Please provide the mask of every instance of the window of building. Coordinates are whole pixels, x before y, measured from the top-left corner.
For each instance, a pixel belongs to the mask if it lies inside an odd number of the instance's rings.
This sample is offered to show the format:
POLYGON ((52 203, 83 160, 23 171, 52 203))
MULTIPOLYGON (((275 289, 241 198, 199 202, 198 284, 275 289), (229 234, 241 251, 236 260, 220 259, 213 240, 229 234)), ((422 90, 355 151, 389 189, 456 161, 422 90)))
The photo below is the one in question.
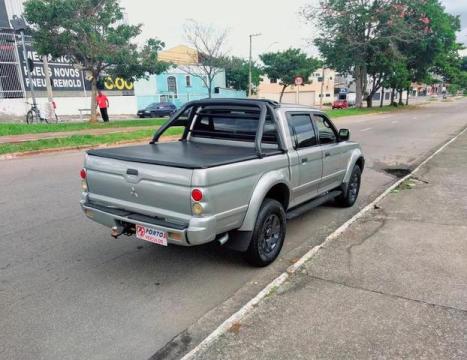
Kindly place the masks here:
POLYGON ((390 98, 390 94, 391 93, 387 92, 385 94, 385 100, 389 100, 390 98))
POLYGON ((191 87, 191 78, 188 74, 185 78, 186 82, 186 87, 191 87))
POLYGON ((313 126, 310 114, 289 113, 287 116, 290 133, 295 140, 295 146, 297 149, 302 148, 313 146, 317 144, 316 134, 313 126))
POLYGON ((167 79, 167 84, 168 92, 173 93, 175 98, 177 98, 177 87, 176 78, 173 76, 169 76, 167 79))

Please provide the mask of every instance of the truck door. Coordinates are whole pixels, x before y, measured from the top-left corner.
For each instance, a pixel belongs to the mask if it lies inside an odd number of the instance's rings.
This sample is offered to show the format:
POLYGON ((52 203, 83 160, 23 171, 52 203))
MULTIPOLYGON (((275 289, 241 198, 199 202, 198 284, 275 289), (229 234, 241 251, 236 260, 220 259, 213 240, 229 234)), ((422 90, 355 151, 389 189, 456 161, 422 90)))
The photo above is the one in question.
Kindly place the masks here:
POLYGON ((347 165, 346 144, 338 142, 338 132, 330 120, 322 114, 313 114, 313 117, 318 133, 320 147, 323 154, 323 173, 321 182, 317 192, 322 193, 331 190, 341 185, 346 171, 347 165))
POLYGON ((310 199, 316 196, 318 191, 318 187, 322 176, 322 170, 323 154, 319 146, 316 132, 312 120, 312 113, 308 112, 287 112, 287 118, 290 135, 295 149, 294 159, 291 159, 291 169, 292 177, 299 180, 294 180, 293 196, 291 205, 297 204, 310 199))

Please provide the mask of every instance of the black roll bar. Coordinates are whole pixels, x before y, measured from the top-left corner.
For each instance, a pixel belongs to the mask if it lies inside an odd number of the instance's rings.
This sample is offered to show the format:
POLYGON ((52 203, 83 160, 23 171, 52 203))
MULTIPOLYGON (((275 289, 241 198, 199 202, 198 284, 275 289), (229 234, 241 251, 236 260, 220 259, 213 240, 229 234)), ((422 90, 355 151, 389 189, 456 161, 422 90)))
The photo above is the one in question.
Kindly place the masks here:
POLYGON ((264 155, 261 148, 262 139, 268 110, 269 110, 272 116, 278 130, 278 144, 282 151, 286 151, 280 134, 278 121, 273 110, 273 106, 279 106, 276 102, 265 100, 254 100, 232 99, 227 100, 223 99, 211 99, 209 100, 200 100, 188 102, 184 105, 174 114, 172 118, 157 130, 149 144, 153 144, 157 143, 161 135, 169 128, 178 124, 181 126, 183 124, 185 128, 182 139, 186 139, 192 122, 196 112, 192 111, 187 122, 180 123, 178 118, 191 108, 195 109, 199 107, 216 105, 223 106, 228 106, 241 105, 251 107, 255 107, 260 110, 260 114, 255 139, 256 154, 261 159, 264 155))

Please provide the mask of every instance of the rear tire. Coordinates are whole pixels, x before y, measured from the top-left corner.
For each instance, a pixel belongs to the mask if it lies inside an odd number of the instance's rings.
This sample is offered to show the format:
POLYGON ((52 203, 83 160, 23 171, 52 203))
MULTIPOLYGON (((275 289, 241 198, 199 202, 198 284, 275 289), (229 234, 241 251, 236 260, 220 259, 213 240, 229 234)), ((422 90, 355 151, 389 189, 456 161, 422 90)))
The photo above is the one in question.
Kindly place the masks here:
POLYGON ((361 170, 359 166, 355 165, 353 169, 348 183, 343 194, 342 194, 336 198, 336 202, 343 207, 349 207, 353 206, 356 201, 358 197, 359 192, 361 183, 361 170))
POLYGON ((26 119, 26 123, 28 124, 32 124, 34 122, 35 114, 32 110, 30 110, 27 112, 26 119))
POLYGON ((278 257, 284 242, 286 231, 286 215, 283 207, 278 201, 271 199, 265 199, 259 211, 253 232, 250 244, 245 254, 245 258, 252 266, 262 267, 266 266, 273 262, 278 257))

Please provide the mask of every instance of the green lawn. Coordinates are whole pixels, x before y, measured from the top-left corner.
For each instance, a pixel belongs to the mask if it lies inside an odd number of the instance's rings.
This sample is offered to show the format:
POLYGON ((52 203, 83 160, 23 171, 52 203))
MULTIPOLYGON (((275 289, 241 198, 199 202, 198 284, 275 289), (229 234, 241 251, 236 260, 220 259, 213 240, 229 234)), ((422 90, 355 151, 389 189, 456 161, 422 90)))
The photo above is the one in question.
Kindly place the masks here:
MULTIPOLYGON (((23 152, 57 148, 73 148, 85 146, 90 146, 135 141, 139 140, 143 141, 147 140, 149 142, 155 131, 151 129, 144 129, 126 133, 118 133, 99 135, 77 135, 61 138, 45 139, 20 143, 8 144, 0 144, 0 154, 23 152)), ((167 130, 163 136, 180 135, 184 129, 175 127, 167 130)))
POLYGON ((348 116, 352 116, 370 114, 386 112, 392 112, 406 110, 412 110, 416 108, 416 105, 402 106, 396 107, 387 105, 389 106, 378 107, 369 108, 355 108, 341 109, 329 110, 325 113, 332 118, 336 118, 348 116))
POLYGON ((0 123, 0 136, 13 135, 29 134, 49 132, 55 132, 74 131, 92 129, 115 128, 147 126, 155 126, 163 124, 168 119, 157 118, 155 119, 145 119, 117 121, 112 121, 108 123, 99 122, 95 123, 83 122, 85 123, 69 123, 47 124, 33 124, 29 125, 24 123, 0 123))

